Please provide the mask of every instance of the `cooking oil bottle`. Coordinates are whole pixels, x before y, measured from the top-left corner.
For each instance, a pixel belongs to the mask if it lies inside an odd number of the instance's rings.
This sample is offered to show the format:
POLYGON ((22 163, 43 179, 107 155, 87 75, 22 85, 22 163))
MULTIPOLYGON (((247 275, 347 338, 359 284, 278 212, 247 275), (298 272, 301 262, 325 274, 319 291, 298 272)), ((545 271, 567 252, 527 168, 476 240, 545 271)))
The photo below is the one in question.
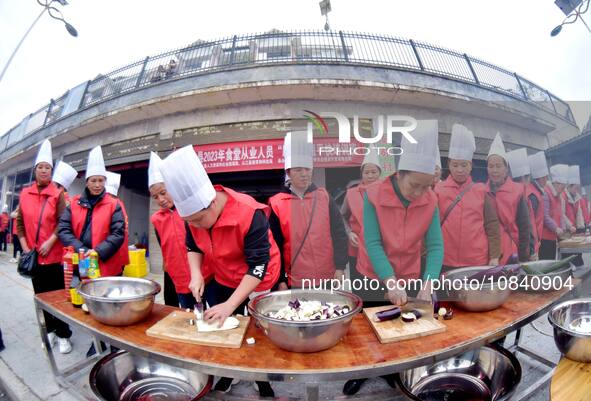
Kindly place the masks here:
POLYGON ((93 279, 99 278, 100 276, 100 271, 98 259, 98 254, 96 251, 92 250, 90 254, 89 260, 88 273, 88 278, 93 279))

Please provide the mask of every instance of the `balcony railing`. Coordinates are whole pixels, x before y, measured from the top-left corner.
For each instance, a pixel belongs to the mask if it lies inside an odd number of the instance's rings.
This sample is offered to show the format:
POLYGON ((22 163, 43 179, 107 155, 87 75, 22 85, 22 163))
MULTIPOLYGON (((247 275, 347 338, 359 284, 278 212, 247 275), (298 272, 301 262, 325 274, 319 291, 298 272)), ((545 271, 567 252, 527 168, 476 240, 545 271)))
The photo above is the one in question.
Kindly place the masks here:
POLYGON ((458 80, 489 89, 538 106, 575 125, 574 117, 569 105, 545 89, 514 73, 489 63, 455 51, 415 41, 388 36, 340 31, 313 31, 291 32, 273 31, 267 33, 235 36, 213 41, 198 41, 188 46, 151 56, 115 70, 105 75, 100 74, 93 79, 67 91, 64 95, 28 116, 6 134, 0 137, 0 153, 40 129, 79 110, 92 106, 100 102, 168 80, 225 70, 245 68, 257 65, 278 64, 332 64, 374 66, 414 71, 458 80))

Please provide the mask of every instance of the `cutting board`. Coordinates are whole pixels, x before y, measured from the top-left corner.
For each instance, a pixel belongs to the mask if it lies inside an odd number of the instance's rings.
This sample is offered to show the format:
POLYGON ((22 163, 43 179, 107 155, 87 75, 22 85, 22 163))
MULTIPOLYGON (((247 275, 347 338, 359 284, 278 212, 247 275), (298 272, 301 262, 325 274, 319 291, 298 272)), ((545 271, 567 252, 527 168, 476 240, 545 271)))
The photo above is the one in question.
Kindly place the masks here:
POLYGON ((171 313, 146 330, 147 335, 153 337, 201 345, 231 348, 240 348, 250 321, 250 317, 234 316, 240 321, 240 325, 236 328, 231 330, 201 333, 197 331, 196 326, 189 324, 189 319, 195 319, 194 313, 183 311, 176 311, 171 313))
POLYGON ((375 313, 384 310, 391 309, 393 305, 388 305, 380 307, 364 308, 363 312, 375 333, 381 343, 389 343, 426 336, 446 331, 447 327, 441 322, 433 318, 431 311, 427 311, 421 318, 413 322, 407 323, 403 322, 401 318, 383 322, 375 322, 375 313))

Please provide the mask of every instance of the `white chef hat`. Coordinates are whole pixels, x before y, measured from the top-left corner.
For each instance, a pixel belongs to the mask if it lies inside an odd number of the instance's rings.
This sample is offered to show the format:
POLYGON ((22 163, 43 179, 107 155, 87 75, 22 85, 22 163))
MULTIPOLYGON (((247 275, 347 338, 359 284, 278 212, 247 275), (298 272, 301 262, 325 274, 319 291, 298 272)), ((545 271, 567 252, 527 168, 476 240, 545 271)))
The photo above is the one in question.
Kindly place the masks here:
POLYGON ((435 170, 438 146, 438 120, 418 120, 417 127, 411 134, 417 142, 414 144, 407 140, 406 136, 403 136, 401 146, 403 152, 399 159, 398 171, 402 170, 418 172, 429 174, 434 174, 435 170))
POLYGON ((107 177, 106 172, 101 146, 97 146, 91 150, 88 157, 85 179, 87 179, 92 176, 100 176, 107 177))
POLYGON ((4 204, 2 210, 3 214, 4 213, 8 211, 8 205, 6 204, 4 204))
POLYGON ((545 155, 544 151, 540 151, 528 157, 528 161, 530 166, 531 175, 533 179, 543 178, 549 175, 549 172, 545 155))
POLYGON ((436 157, 435 161, 436 165, 440 169, 442 168, 441 159, 440 151, 439 146, 437 146, 436 157))
POLYGON ((159 183, 163 183, 164 179, 160 171, 160 167, 163 160, 154 152, 150 152, 150 160, 148 170, 148 185, 149 189, 152 185, 159 183))
POLYGON ((472 161, 476 147, 473 133, 461 124, 454 124, 452 129, 448 159, 472 161))
POLYGON ((364 157, 361 167, 362 167, 367 164, 373 164, 377 166, 382 171, 382 167, 380 162, 379 151, 373 144, 370 144, 367 148, 368 150, 364 157))
POLYGON ((587 191, 586 191, 585 187, 581 187, 581 194, 582 196, 586 196, 587 195, 587 191))
POLYGON ((120 174, 107 171, 106 174, 106 179, 105 188, 106 192, 114 196, 117 196, 120 185, 121 176, 120 174))
POLYGON ((578 165, 570 165, 569 168, 568 180, 568 184, 574 184, 579 185, 581 184, 580 177, 580 169, 578 165))
POLYGON ((285 170, 296 167, 313 168, 314 144, 307 142, 307 131, 295 131, 293 132, 289 132, 285 135, 283 148, 284 164, 285 170))
POLYGON ((512 178, 517 178, 525 176, 530 174, 530 169, 528 160, 527 151, 525 148, 520 148, 506 153, 506 158, 508 162, 511 172, 512 178))
POLYGON ((550 172, 552 179, 552 181, 558 183, 567 184, 568 182, 569 170, 569 166, 564 164, 557 164, 550 167, 550 172))
POLYGON ((57 165, 54 170, 52 181, 56 182, 64 187, 67 192, 70 186, 77 176, 78 172, 71 166, 69 164, 62 161, 59 161, 57 165))
POLYGON ((178 212, 181 217, 186 217, 196 213, 208 207, 216 196, 216 192, 211 182, 192 145, 188 145, 174 152, 161 162, 160 169, 168 193, 170 193, 178 212))
POLYGON ((37 165, 42 162, 45 162, 49 164, 53 167, 52 154, 52 149, 50 141, 48 139, 44 140, 40 147, 38 152, 37 155, 34 166, 38 166, 37 165))
POLYGON ((497 155, 502 157, 502 158, 506 160, 506 153, 503 141, 499 132, 498 131, 491 145, 487 158, 493 155, 497 155))

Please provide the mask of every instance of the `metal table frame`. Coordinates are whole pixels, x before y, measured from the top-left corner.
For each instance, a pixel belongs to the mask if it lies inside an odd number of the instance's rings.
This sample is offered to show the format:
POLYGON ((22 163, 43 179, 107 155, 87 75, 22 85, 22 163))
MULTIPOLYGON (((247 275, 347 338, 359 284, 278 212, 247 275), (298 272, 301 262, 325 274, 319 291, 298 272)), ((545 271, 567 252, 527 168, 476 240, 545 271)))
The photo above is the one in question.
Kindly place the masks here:
MULTIPOLYGON (((305 401, 319 401, 319 385, 326 382, 362 378, 371 378, 403 371, 444 360, 463 352, 483 346, 516 331, 515 343, 508 349, 515 352, 519 352, 553 369, 515 399, 519 400, 524 399, 550 380, 556 364, 538 355, 533 351, 519 345, 520 329, 546 313, 556 304, 575 296, 577 289, 576 287, 537 312, 500 329, 486 337, 463 343, 439 353, 427 354, 415 359, 392 363, 386 363, 380 366, 349 371, 330 371, 324 370, 288 371, 278 372, 258 370, 245 371, 238 367, 206 364, 157 352, 152 352, 135 345, 104 334, 97 330, 81 323, 44 304, 35 297, 35 305, 41 338, 45 344, 44 348, 57 381, 61 386, 69 389, 85 400, 96 400, 95 394, 86 394, 70 379, 91 366, 108 352, 101 347, 100 340, 133 353, 154 359, 160 362, 217 376, 231 377, 248 381, 270 381, 302 383, 306 386, 305 401), (43 314, 44 310, 71 325, 89 333, 94 339, 95 348, 101 352, 64 369, 58 368, 47 338, 47 330, 43 314)), ((205 397, 209 399, 237 401, 242 400, 256 400, 260 397, 242 397, 212 391, 205 397)), ((330 399, 339 399, 376 401, 393 395, 382 392, 378 394, 365 394, 358 396, 334 397, 330 399)), ((590 269, 586 271, 582 278, 587 277, 590 269)), ((285 397, 279 397, 278 400, 285 400, 285 397)))

